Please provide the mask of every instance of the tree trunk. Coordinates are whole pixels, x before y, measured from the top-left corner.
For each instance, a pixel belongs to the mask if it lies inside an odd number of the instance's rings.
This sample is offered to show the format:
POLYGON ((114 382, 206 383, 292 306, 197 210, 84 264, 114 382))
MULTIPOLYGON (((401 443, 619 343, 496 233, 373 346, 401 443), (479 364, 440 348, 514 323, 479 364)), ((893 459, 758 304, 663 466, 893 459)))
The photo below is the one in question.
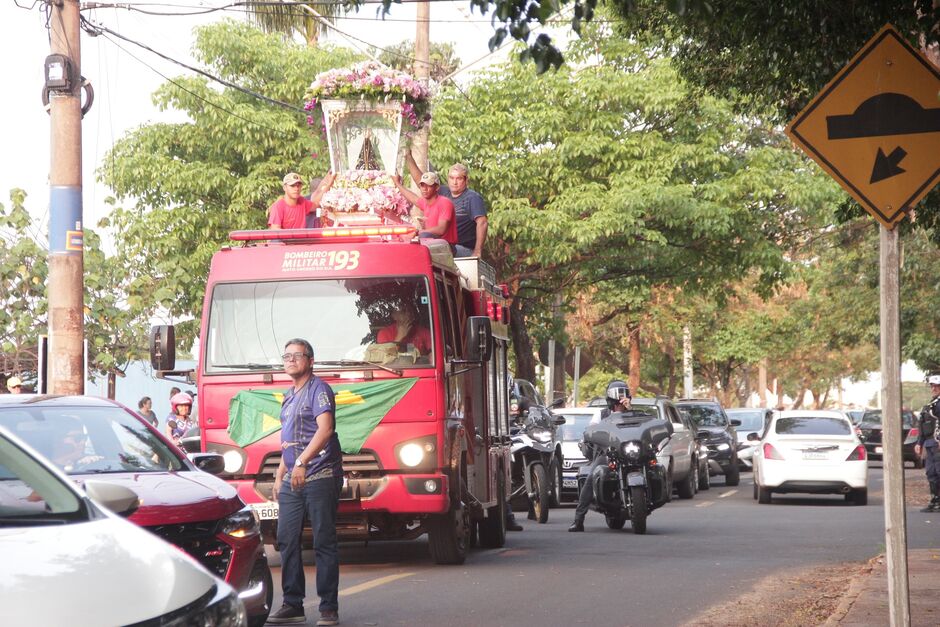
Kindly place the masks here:
POLYGON ((510 303, 510 328, 516 360, 516 377, 535 382, 535 359, 533 353, 531 341, 525 325, 525 316, 521 309, 521 299, 517 298, 510 303))
POLYGON ((801 409, 805 395, 807 389, 805 386, 801 386, 793 404, 792 409, 801 409))
POLYGON ((640 386, 641 346, 640 348, 640 326, 637 324, 629 327, 629 339, 630 343, 629 354, 629 385, 630 389, 634 394, 639 390, 640 386))

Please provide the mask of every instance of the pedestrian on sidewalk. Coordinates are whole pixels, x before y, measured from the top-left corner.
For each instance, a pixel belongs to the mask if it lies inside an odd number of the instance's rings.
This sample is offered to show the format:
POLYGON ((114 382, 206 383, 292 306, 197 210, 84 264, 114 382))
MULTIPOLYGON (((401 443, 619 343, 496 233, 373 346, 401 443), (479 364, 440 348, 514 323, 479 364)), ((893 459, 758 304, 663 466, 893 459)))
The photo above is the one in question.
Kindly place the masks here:
POLYGON ((301 539, 305 514, 311 522, 316 564, 316 587, 320 601, 318 626, 338 625, 339 562, 336 523, 339 499, 343 481, 342 458, 339 439, 335 431, 335 405, 334 392, 327 383, 313 373, 314 354, 312 346, 304 339, 297 338, 288 341, 282 358, 285 372, 293 379, 293 385, 284 398, 280 417, 282 456, 274 478, 273 497, 279 504, 277 541, 282 563, 282 584, 284 605, 267 619, 270 624, 306 623, 303 605, 306 589, 301 550, 301 539))
POLYGON ((922 409, 918 423, 918 438, 915 447, 915 455, 922 456, 931 494, 931 501, 920 511, 927 513, 940 511, 940 455, 938 439, 940 428, 940 374, 929 375, 927 381, 931 388, 932 398, 931 402, 922 409))
POLYGON ((156 428, 158 428, 159 422, 157 416, 152 408, 152 400, 149 396, 145 396, 140 399, 138 406, 140 415, 143 417, 156 428))

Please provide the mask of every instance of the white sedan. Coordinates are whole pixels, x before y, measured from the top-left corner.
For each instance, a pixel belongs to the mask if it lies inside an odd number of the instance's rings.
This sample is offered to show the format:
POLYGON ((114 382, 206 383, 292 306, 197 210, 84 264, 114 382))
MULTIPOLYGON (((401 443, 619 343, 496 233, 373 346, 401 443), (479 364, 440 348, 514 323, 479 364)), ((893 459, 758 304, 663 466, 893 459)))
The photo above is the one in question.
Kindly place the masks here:
POLYGON ((248 623, 243 604, 231 586, 213 576, 189 555, 107 509, 129 514, 139 505, 138 495, 123 486, 88 480, 82 493, 69 478, 0 426, 0 556, 0 606, 4 626, 35 625, 67 625, 73 627, 138 624, 175 626, 180 625, 215 625, 225 627, 243 627, 248 623))
POLYGON ((867 476, 868 471, 865 447, 858 438, 850 421, 842 412, 822 410, 793 410, 776 413, 767 428, 753 457, 754 469, 754 498, 763 504, 771 503, 771 493, 844 493, 846 500, 858 505, 867 505, 867 476))

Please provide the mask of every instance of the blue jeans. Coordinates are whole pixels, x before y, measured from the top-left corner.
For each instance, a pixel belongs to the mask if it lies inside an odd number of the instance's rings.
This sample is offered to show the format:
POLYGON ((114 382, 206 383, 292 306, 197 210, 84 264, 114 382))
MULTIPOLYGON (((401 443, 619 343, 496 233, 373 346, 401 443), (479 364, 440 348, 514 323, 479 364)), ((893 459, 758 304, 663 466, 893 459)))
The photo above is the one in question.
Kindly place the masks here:
POLYGON ((320 600, 319 611, 338 611, 339 564, 336 522, 339 498, 342 487, 342 476, 308 481, 299 491, 292 491, 288 474, 282 485, 278 498, 279 506, 277 540, 282 562, 282 585, 284 604, 302 608, 306 590, 302 558, 301 537, 305 514, 311 522, 316 563, 316 588, 320 600))

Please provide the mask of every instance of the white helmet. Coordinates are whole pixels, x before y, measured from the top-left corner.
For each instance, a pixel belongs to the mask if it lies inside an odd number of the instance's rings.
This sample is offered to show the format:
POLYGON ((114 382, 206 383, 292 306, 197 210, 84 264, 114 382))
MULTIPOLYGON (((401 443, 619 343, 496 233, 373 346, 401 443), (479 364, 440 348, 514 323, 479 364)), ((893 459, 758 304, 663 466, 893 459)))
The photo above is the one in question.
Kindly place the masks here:
POLYGON ((940 385, 940 374, 934 374, 927 377, 927 383, 931 385, 940 385))

